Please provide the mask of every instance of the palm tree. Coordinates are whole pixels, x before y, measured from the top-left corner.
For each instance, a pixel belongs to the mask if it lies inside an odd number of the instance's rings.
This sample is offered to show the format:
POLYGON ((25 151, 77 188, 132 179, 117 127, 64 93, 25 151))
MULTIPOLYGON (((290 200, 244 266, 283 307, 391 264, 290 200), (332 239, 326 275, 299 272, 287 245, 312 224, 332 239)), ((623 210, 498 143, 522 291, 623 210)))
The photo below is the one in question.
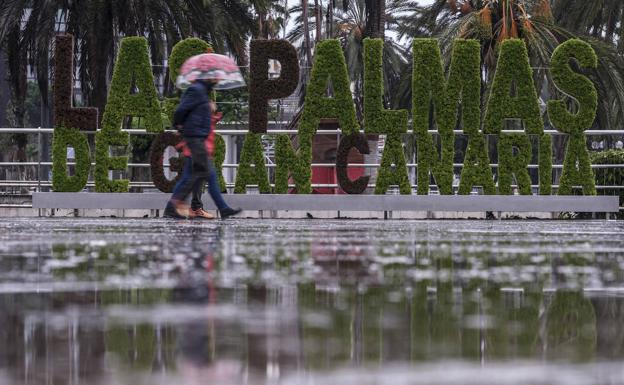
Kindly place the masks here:
MULTIPOLYGON (((336 12, 328 10, 327 5, 323 9, 324 14, 332 16, 331 24, 328 19, 326 24, 332 28, 325 27, 325 36, 339 39, 343 47, 351 81, 354 85, 354 96, 356 103, 356 108, 360 117, 362 113, 363 90, 363 63, 362 58, 363 42, 366 37, 376 36, 385 38, 385 34, 377 28, 378 22, 370 22, 366 15, 373 13, 367 6, 370 0, 352 0, 343 2, 346 7, 336 12), (371 25, 377 25, 374 29, 371 25)), ((393 40, 386 38, 384 48, 384 67, 386 86, 386 97, 389 102, 400 78, 400 72, 406 61, 405 57, 406 53, 405 48, 393 40)), ((306 37, 304 10, 301 6, 296 6, 289 9, 289 13, 296 15, 295 19, 296 27, 288 33, 286 38, 297 46, 301 46, 306 37)), ((389 24, 397 24, 397 19, 395 15, 400 14, 414 6, 415 1, 393 0, 385 7, 386 13, 382 19, 389 24)), ((311 31, 317 30, 317 18, 308 17, 308 24, 311 31)), ((328 6, 334 7, 333 0, 328 6)))
MULTIPOLYGON (((6 48, 9 62, 13 59, 8 45, 19 35, 17 41, 21 48, 16 51, 23 55, 26 51, 31 64, 36 67, 40 85, 47 87, 49 51, 54 35, 59 32, 68 32, 76 37, 79 68, 79 76, 87 104, 103 109, 106 103, 107 89, 119 39, 124 36, 147 36, 156 73, 164 73, 161 64, 168 55, 167 47, 171 48, 177 41, 190 36, 196 36, 209 40, 217 52, 230 52, 245 62, 247 38, 255 27, 253 18, 246 0, 219 1, 215 0, 156 0, 92 1, 70 2, 60 0, 43 2, 35 1, 5 0, 0 7, 0 44, 6 48), (60 27, 59 19, 67 24, 63 31, 60 27), (9 32, 14 34, 9 39, 9 32)), ((277 0, 265 0, 261 3, 273 3, 277 0)), ((25 63, 22 57, 19 62, 25 63)))
POLYGON ((612 43, 617 39, 620 51, 624 51, 624 3, 620 0, 585 1, 563 0, 553 0, 553 17, 556 23, 560 26, 574 32, 586 35, 612 43))
MULTIPOLYGON (((58 33, 66 32, 75 35, 78 75, 85 104, 99 108, 101 118, 106 104, 108 84, 110 79, 120 37, 136 35, 148 38, 155 75, 167 75, 162 64, 175 43, 184 38, 194 36, 209 40, 217 52, 231 52, 245 64, 247 39, 257 30, 254 18, 250 10, 250 1, 255 8, 269 8, 279 0, 185 0, 147 0, 75 1, 71 2, 60 0, 45 1, 3 0, 0 4, 0 50, 4 51, 7 61, 12 96, 11 98, 16 126, 24 126, 27 81, 26 72, 29 64, 35 71, 44 111, 42 124, 49 125, 49 91, 50 53, 54 37, 58 33)), ((13 139, 17 144, 19 154, 25 153, 26 141, 25 135, 16 134, 13 139)), ((170 88, 170 82, 165 81, 165 86, 170 88)))
MULTIPOLYGON (((535 69, 535 77, 539 91, 545 86, 548 91, 545 96, 553 95, 559 98, 564 96, 555 88, 548 70, 552 53, 557 46, 566 40, 577 37, 588 41, 597 52, 599 59, 599 68, 588 73, 598 88, 600 102, 596 126, 602 128, 616 127, 624 123, 624 61, 613 43, 584 33, 570 31, 557 23, 549 0, 437 0, 427 7, 413 11, 408 17, 413 21, 398 28, 400 37, 414 37, 429 34, 440 39, 441 49, 448 64, 453 42, 456 38, 477 39, 481 41, 482 54, 484 90, 487 94, 487 85, 491 83, 496 67, 497 49, 501 41, 510 38, 519 38, 524 40, 527 44, 532 65, 535 69)), ((411 103, 411 61, 408 61, 396 103, 407 108, 411 103)), ((590 28, 587 32, 595 31, 590 28)))

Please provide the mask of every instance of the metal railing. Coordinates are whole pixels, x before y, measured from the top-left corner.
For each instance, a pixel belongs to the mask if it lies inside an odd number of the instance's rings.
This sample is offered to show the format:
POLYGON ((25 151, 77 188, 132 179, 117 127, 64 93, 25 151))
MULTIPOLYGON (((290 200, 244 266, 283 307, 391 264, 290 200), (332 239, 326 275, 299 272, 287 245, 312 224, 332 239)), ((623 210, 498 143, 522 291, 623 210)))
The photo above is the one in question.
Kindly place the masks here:
MULTIPOLYGON (((25 162, 7 161, 0 162, 0 188, 33 188, 37 191, 42 191, 51 187, 50 176, 42 176, 42 169, 52 166, 51 158, 42 159, 42 151, 43 135, 53 135, 54 128, 0 128, 0 135, 21 133, 37 135, 37 159, 25 162), (6 173, 2 171, 11 168, 23 169, 28 167, 33 168, 28 175, 36 174, 37 178, 14 179, 4 178, 6 173)), ((247 134, 248 130, 232 129, 227 127, 247 127, 247 122, 219 123, 217 133, 224 137, 226 144, 226 161, 222 166, 225 171, 226 184, 229 190, 233 188, 238 164, 236 160, 239 150, 235 137, 247 134)), ((624 143, 624 130, 589 130, 584 133, 589 137, 615 137, 624 143)), ((412 151, 407 161, 410 181, 413 189, 417 189, 416 170, 416 151, 412 151)), ((610 191, 614 194, 624 189, 624 181, 617 181, 610 183, 598 180, 596 188, 599 190, 610 191)), ((288 122, 271 122, 266 139, 275 134, 282 134, 297 135, 297 131, 281 129, 288 122)), ((155 185, 150 181, 131 180, 130 187, 136 190, 153 189, 155 185)), ((118 177, 131 178, 129 170, 149 168, 150 163, 128 163, 128 171, 119 173, 118 177)), ((553 188, 558 189, 557 184, 563 164, 553 164, 553 188)), ((318 130, 316 135, 336 135, 336 144, 341 139, 341 130, 318 130)), ((379 163, 349 163, 350 167, 369 169, 379 168, 379 163)), ((592 169, 624 169, 624 164, 605 164, 603 165, 592 165, 592 169)), ((312 183, 312 188, 338 189, 337 183, 312 183)), ((141 129, 126 129, 130 135, 157 135, 141 129)), ((335 163, 313 163, 312 168, 335 168, 335 163)), ((553 130, 545 130, 545 133, 555 136, 567 135, 553 130)), ((464 164, 455 162, 454 168, 458 176, 464 164)), ((277 166, 269 160, 265 166, 270 170, 277 166)), ((86 186, 88 189, 95 186, 91 176, 86 186)), ((528 169, 535 170, 540 167, 536 164, 529 164, 528 169)), ((455 136, 465 135, 462 130, 454 130, 455 136)), ((517 130, 502 130, 503 133, 517 133, 517 130)), ((490 165, 493 169, 499 168, 497 162, 490 165)), ((88 135, 93 135, 96 131, 84 131, 88 135)), ((536 181, 537 176, 533 170, 532 180, 536 181)), ((430 134, 439 134, 434 130, 430 130, 430 134)), ((414 134, 410 129, 405 135, 414 134)), ((368 186, 373 189, 376 185, 372 183, 368 186)), ((533 188, 537 189, 538 185, 534 183, 533 188)), ((67 165, 75 165, 72 161, 67 165)), ((474 193, 480 193, 477 188, 474 193)), ((49 140, 51 154, 51 139, 50 142, 49 140)), ((436 185, 430 185, 435 189, 436 185)))

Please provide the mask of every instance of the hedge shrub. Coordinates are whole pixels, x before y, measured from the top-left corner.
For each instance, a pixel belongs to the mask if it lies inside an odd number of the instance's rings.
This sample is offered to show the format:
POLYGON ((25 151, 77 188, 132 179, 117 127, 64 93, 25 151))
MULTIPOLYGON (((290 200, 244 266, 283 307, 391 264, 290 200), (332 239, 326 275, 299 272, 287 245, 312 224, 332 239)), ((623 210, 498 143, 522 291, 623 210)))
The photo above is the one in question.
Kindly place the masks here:
POLYGON ((581 186, 585 195, 596 195, 595 178, 591 165, 587 147, 585 135, 581 134, 569 135, 569 140, 567 145, 562 174, 559 183, 558 195, 572 195, 575 186, 581 186))
POLYGON ((549 117, 552 124, 558 131, 570 134, 561 179, 560 177, 558 195, 572 195, 574 186, 582 186, 584 195, 596 195, 595 181, 589 158, 584 131, 592 126, 595 119, 597 108, 597 92, 591 80, 581 74, 574 72, 570 65, 571 58, 575 59, 582 69, 592 69, 597 67, 598 59, 592 47, 587 43, 577 39, 571 39, 557 47, 551 59, 551 71, 555 85, 564 93, 575 100, 578 105, 578 113, 571 113, 568 109, 568 102, 564 100, 551 100, 548 104, 549 117))
POLYGON ((463 123, 463 131, 468 134, 477 134, 480 128, 480 92, 481 88, 480 65, 480 43, 475 40, 457 40, 454 45, 448 81, 446 79, 438 42, 436 39, 415 39, 413 45, 413 55, 414 59, 412 83, 412 107, 413 123, 418 145, 418 194, 426 195, 429 191, 430 171, 434 178, 441 194, 448 195, 452 193, 455 136, 453 132, 459 121, 463 123), (428 132, 432 121, 436 122, 441 142, 441 155, 437 150, 432 137, 428 132))
POLYGON ((458 191, 460 195, 469 195, 474 186, 482 186, 486 195, 496 195, 496 187, 493 178, 489 160, 485 138, 482 133, 468 135, 468 145, 464 162, 464 166, 461 173, 459 189, 458 191))
POLYGON ((498 148, 499 164, 498 181, 499 195, 511 195, 513 190, 512 187, 514 174, 521 195, 532 195, 531 179, 529 175, 527 167, 531 161, 532 151, 532 146, 528 136, 523 133, 504 133, 499 135, 498 148), (515 155, 513 154, 514 148, 519 152, 515 155))
POLYGON ((315 133, 322 118, 337 118, 342 132, 346 135, 359 132, 359 125, 357 119, 350 89, 350 82, 343 52, 339 41, 335 39, 329 39, 318 42, 315 51, 315 60, 311 73, 311 77, 307 87, 305 102, 298 133, 299 148, 294 151, 289 137, 285 135, 278 135, 276 146, 276 193, 287 193, 289 173, 293 176, 298 193, 303 194, 312 193, 311 180, 312 142, 315 133), (328 79, 331 83, 334 97, 326 97, 328 79))
POLYGON ((58 125, 54 130, 52 149, 52 159, 53 163, 52 168, 52 187, 55 192, 80 192, 87 184, 91 164, 89 147, 86 135, 82 134, 77 128, 66 128, 58 125), (75 157, 75 176, 67 176, 67 149, 70 145, 74 149, 75 157))
POLYGON ((552 137, 550 134, 542 134, 539 139, 539 157, 538 161, 539 165, 539 195, 551 195, 552 191, 552 162, 553 164, 552 137))
POLYGON ((163 132, 161 110, 156 91, 149 56, 147 41, 144 37, 127 37, 122 39, 113 74, 108 96, 108 100, 103 117, 101 130, 96 135, 96 165, 95 174, 96 192, 124 192, 128 190, 129 181, 125 180, 109 181, 108 176, 108 170, 126 170, 128 156, 114 157, 109 156, 110 146, 127 146, 129 142, 128 134, 121 130, 126 116, 140 117, 144 118, 145 129, 149 132, 163 132), (133 87, 139 88, 135 94, 131 93, 133 87))
POLYGON ((366 38, 364 41, 364 129, 366 133, 373 134, 390 134, 394 133, 399 134, 407 132, 408 118, 408 112, 405 110, 400 110, 394 111, 385 109, 383 100, 384 94, 383 59, 383 40, 366 38))
POLYGON ((213 157, 214 165, 216 169, 218 179, 220 187, 222 193, 227 193, 227 187, 226 182, 223 176, 222 169, 223 164, 225 159, 226 151, 226 145, 224 140, 222 136, 216 134, 214 138, 214 153, 213 157))
MULTIPOLYGON (((214 51, 211 45, 202 39, 196 38, 186 38, 175 44, 168 59, 169 79, 175 85, 181 67, 187 59, 193 56, 205 53, 210 53, 214 51)), ((162 108, 165 113, 172 122, 174 113, 180 101, 180 97, 176 96, 171 98, 165 98, 163 102, 162 108)), ((216 94, 213 90, 212 99, 216 101, 216 94)))
POLYGON ((363 176, 354 181, 351 180, 348 175, 348 156, 351 148, 355 148, 362 154, 369 154, 370 150, 366 136, 362 134, 356 133, 347 136, 343 136, 340 141, 337 152, 336 167, 336 172, 339 186, 348 194, 361 194, 367 189, 370 176, 363 176))
MULTIPOLYGON (((595 170, 596 184, 608 186, 622 186, 624 181, 624 169, 620 168, 600 168, 595 170)), ((592 153, 590 156, 592 164, 624 164, 624 150, 618 149, 620 150, 610 150, 602 152, 592 153)), ((624 206, 624 189, 601 189, 598 193, 601 195, 619 195, 620 199, 620 206, 624 206)))
POLYGON ((268 121, 268 100, 283 98, 292 94, 297 89, 299 78, 299 66, 297 52, 293 45, 285 40, 251 40, 250 55, 251 59, 250 66, 249 105, 249 127, 251 132, 258 133, 266 133, 268 121), (269 63, 271 59, 279 61, 282 70, 278 79, 268 79, 269 63))
POLYGON ((496 72, 492 86, 485 116, 484 130, 486 134, 498 134, 501 130, 506 129, 505 124, 506 119, 522 119, 527 134, 542 135, 544 124, 539 108, 538 97, 533 80, 533 75, 526 46, 523 40, 515 39, 509 39, 502 42, 496 72), (513 89, 516 96, 510 96, 513 89))
POLYGON ((163 112, 169 120, 171 122, 175 121, 174 120, 174 114, 176 109, 180 102, 180 97, 174 97, 170 98, 164 98, 163 102, 162 103, 162 110, 163 112))
POLYGON ((107 103, 102 122, 102 130, 109 131, 119 131, 126 116, 142 117, 145 121, 145 127, 148 132, 162 132, 161 109, 154 82, 147 41, 144 37, 127 37, 122 39, 110 86, 107 103), (131 93, 134 86, 139 90, 135 93, 131 93))
POLYGON ((270 193, 271 190, 268 178, 266 167, 264 160, 264 151, 261 140, 262 135, 249 132, 246 136, 242 149, 237 172, 234 192, 238 194, 245 194, 247 185, 258 185, 259 193, 270 193))
POLYGON ((168 60, 169 76, 171 82, 176 83, 180 68, 188 58, 200 54, 214 52, 210 44, 199 38, 186 38, 176 43, 172 49, 171 53, 168 60))
POLYGON ((74 84, 73 64, 74 56, 73 52, 74 44, 74 40, 72 35, 58 35, 55 39, 54 64, 54 84, 53 88, 54 112, 54 124, 59 127, 74 128, 79 130, 94 131, 97 129, 98 121, 98 109, 93 107, 80 108, 72 107, 73 84, 74 84))
MULTIPOLYGON (((297 191, 301 193, 312 193, 310 177, 311 178, 310 162, 309 158, 297 154, 297 151, 293 149, 289 135, 285 134, 280 134, 276 136, 275 155, 275 161, 276 165, 275 172, 275 187, 274 192, 277 194, 287 194, 289 189, 289 176, 292 175, 297 191)), ((301 143, 299 151, 301 154, 301 143)))
POLYGON ((124 131, 102 130, 96 133, 95 139, 96 151, 95 150, 96 163, 94 175, 95 183, 95 190, 98 192, 128 192, 129 181, 125 179, 119 180, 110 180, 108 176, 109 170, 126 170, 128 161, 128 156, 110 156, 110 146, 122 146, 126 147, 126 153, 129 142, 129 134, 124 131))
POLYGON ((156 188, 165 193, 171 193, 182 174, 184 159, 183 157, 173 157, 169 159, 170 165, 170 170, 178 173, 174 179, 170 180, 165 177, 163 163, 164 151, 169 147, 174 147, 179 144, 182 139, 180 136, 172 132, 165 132, 158 135, 153 141, 150 148, 150 167, 152 180, 156 188))
POLYGON ((555 85, 564 93, 576 101, 579 108, 578 113, 571 113, 568 108, 568 102, 564 100, 549 100, 548 105, 548 112, 551 123, 558 131, 574 135, 579 135, 592 126, 595 119, 598 103, 597 91, 592 81, 583 75, 573 71, 569 63, 573 57, 583 69, 596 69, 598 62, 597 56, 590 44, 578 39, 571 39, 558 46, 553 53, 551 61, 551 72, 555 85))
POLYGON ((386 136, 384 149, 380 166, 378 171, 376 183, 375 194, 381 195, 386 193, 388 188, 393 185, 398 185, 401 194, 406 195, 410 195, 412 190, 408 175, 407 165, 402 144, 402 134, 394 133, 386 136), (392 166, 394 163, 394 169, 392 166))

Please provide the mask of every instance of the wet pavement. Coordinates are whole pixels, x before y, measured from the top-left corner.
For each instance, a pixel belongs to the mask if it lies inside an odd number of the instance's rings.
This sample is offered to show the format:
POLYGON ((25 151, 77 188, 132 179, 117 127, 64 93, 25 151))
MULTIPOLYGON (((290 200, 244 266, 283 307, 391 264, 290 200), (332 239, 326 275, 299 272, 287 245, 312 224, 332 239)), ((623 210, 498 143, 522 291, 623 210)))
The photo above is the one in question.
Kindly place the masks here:
POLYGON ((248 220, 197 222, 150 219, 1 219, 0 227, 0 384, 428 384, 535 384, 624 385, 624 221, 452 221, 248 220))

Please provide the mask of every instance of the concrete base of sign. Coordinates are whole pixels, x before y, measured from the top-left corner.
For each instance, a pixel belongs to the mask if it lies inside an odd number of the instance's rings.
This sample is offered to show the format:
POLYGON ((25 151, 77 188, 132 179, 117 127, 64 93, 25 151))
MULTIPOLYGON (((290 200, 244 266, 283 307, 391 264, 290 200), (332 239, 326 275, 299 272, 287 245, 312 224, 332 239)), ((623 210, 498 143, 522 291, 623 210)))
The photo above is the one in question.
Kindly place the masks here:
MULTIPOLYGON (((507 213, 507 217, 520 216, 533 216, 537 213, 582 212, 603 213, 619 212, 619 198, 615 196, 488 196, 482 195, 458 196, 344 195, 309 195, 235 194, 225 196, 226 201, 233 207, 240 207, 247 212, 242 216, 249 217, 274 218, 345 218, 421 219, 426 218, 484 218, 486 212, 494 212, 498 218, 506 217, 500 213, 507 213)), ((33 193, 33 208, 45 211, 49 209, 69 209, 67 214, 73 213, 80 216, 88 211, 91 215, 85 216, 147 216, 151 217, 160 215, 170 195, 162 193, 33 193)), ((206 210, 213 210, 214 206, 207 193, 203 198, 206 210)))

